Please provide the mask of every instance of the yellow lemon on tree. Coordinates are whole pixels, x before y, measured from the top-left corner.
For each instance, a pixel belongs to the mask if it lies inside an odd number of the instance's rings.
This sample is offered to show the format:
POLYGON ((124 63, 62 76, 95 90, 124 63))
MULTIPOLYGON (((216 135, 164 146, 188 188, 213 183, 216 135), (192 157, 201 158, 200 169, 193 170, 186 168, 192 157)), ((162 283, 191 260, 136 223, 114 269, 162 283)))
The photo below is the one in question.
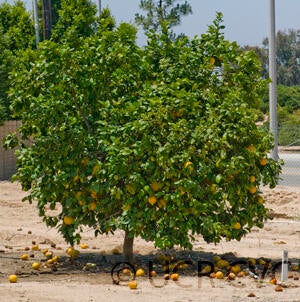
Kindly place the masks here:
POLYGON ((262 158, 261 160, 260 158, 260 164, 261 166, 265 166, 267 164, 268 160, 266 158, 262 158))
POLYGON ((249 179, 250 183, 254 183, 256 180, 255 176, 252 175, 252 177, 251 175, 249 179))
POLYGON ((187 169, 188 168, 191 173, 193 170, 193 163, 190 161, 186 162, 184 165, 184 169, 187 169))
POLYGON ((157 202, 157 198, 155 196, 152 196, 148 197, 148 202, 152 205, 153 205, 157 202))
POLYGON ((251 194, 255 194, 257 190, 258 189, 254 186, 252 186, 248 188, 249 193, 251 194))
POLYGON ((256 147, 252 145, 250 145, 246 148, 250 151, 254 151, 252 152, 256 151, 256 147))
POLYGON ((63 222, 65 223, 63 224, 69 225, 73 224, 74 220, 74 218, 70 216, 64 216, 63 222))
POLYGON ((259 196, 258 198, 258 202, 259 204, 263 204, 264 202, 264 201, 263 197, 259 196))
POLYGON ((89 205, 89 209, 90 211, 94 211, 96 209, 97 205, 97 203, 95 202, 91 202, 89 205))
POLYGON ((99 196, 98 195, 96 191, 91 191, 90 196, 95 199, 99 196))
POLYGON ((238 222, 236 222, 233 226, 233 228, 237 230, 241 228, 241 224, 238 222))

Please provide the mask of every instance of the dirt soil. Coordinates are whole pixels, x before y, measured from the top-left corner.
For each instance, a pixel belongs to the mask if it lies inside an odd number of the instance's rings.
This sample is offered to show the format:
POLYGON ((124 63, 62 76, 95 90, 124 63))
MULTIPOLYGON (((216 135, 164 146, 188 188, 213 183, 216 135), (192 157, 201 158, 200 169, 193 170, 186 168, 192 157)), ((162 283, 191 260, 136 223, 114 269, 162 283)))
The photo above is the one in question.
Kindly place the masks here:
POLYGON ((179 270, 179 278, 177 282, 163 279, 164 273, 161 262, 162 252, 154 248, 153 244, 137 238, 135 242, 135 254, 136 268, 142 267, 148 276, 151 262, 158 275, 152 278, 146 276, 136 278, 139 287, 135 290, 128 289, 128 282, 132 279, 132 275, 123 273, 124 264, 117 265, 111 277, 111 271, 116 264, 123 261, 122 256, 117 254, 117 250, 121 251, 123 232, 94 238, 92 229, 84 229, 82 242, 89 246, 85 249, 75 246, 81 252, 77 259, 71 260, 65 251, 69 248, 56 229, 48 229, 39 217, 35 205, 20 201, 25 195, 18 183, 2 182, 0 185, 0 302, 16 301, 21 302, 68 302, 121 301, 125 302, 138 301, 149 302, 172 301, 176 302, 209 301, 260 301, 300 302, 300 190, 292 187, 278 187, 273 190, 264 188, 263 192, 266 204, 272 211, 274 219, 266 222, 263 229, 255 229, 240 241, 222 242, 218 245, 208 244, 199 236, 195 242, 193 251, 178 249, 168 251, 171 273, 177 260, 190 261, 186 266, 182 265, 179 270), (247 275, 230 280, 226 277, 226 269, 224 279, 213 279, 203 275, 207 272, 204 261, 214 261, 216 255, 232 263, 238 261, 244 263, 240 266, 247 275), (281 261, 283 250, 288 251, 289 260, 288 277, 286 281, 281 281, 281 266, 275 264, 281 261), (59 257, 59 261, 48 265, 46 256, 41 252, 46 248, 54 255, 59 257), (18 277, 17 283, 9 283, 8 276, 15 273, 18 277), (31 266, 33 262, 41 263, 39 270, 34 270, 31 266), (267 266, 262 260, 271 261, 263 278, 263 269, 267 266), (269 283, 274 275, 277 280, 277 286, 269 283), (26 253, 30 257, 24 261, 19 257, 26 253), (38 245, 38 250, 32 250, 33 245, 38 245), (255 266, 250 264, 256 259, 255 266), (113 280, 120 284, 114 284, 113 280))

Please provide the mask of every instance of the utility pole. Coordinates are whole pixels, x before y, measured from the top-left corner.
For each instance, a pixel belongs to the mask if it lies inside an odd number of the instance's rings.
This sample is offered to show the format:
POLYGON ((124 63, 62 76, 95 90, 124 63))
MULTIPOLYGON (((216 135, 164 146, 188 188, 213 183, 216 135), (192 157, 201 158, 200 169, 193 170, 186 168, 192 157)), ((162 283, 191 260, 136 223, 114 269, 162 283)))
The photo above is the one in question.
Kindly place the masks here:
POLYGON ((277 110, 277 83, 276 60, 276 56, 275 41, 276 37, 275 28, 275 0, 269 0, 270 6, 269 5, 270 17, 270 21, 269 44, 269 76, 271 80, 271 83, 269 83, 269 113, 270 131, 273 135, 274 139, 274 147, 271 153, 271 157, 275 160, 278 160, 279 156, 278 155, 278 133, 277 110))
POLYGON ((97 5, 98 3, 98 16, 100 16, 101 12, 101 8, 102 10, 101 5, 101 0, 98 0, 97 5))
POLYGON ((51 33, 52 22, 51 5, 51 0, 42 0, 43 21, 43 35, 45 40, 50 39, 51 33))
POLYGON ((33 7, 34 19, 34 23, 36 39, 36 46, 38 49, 39 39, 39 24, 38 20, 39 22, 38 13, 38 5, 37 0, 33 0, 33 7))

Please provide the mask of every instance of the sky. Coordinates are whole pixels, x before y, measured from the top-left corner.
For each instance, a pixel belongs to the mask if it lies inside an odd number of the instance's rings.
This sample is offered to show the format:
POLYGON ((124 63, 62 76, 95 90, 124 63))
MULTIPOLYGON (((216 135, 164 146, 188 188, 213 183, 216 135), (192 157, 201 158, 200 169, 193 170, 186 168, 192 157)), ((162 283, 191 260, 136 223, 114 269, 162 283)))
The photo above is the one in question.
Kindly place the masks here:
MULTIPOLYGON (((224 32, 227 39, 231 41, 235 41, 242 46, 247 45, 256 46, 261 46, 263 39, 267 37, 269 32, 269 8, 270 0, 187 0, 191 5, 193 10, 193 14, 183 18, 181 25, 176 28, 176 32, 181 32, 191 37, 195 35, 200 35, 207 30, 207 26, 211 24, 216 15, 216 12, 222 12, 224 21, 225 28, 224 32)), ((275 0, 276 16, 276 30, 300 29, 300 0, 275 0)), ((140 12, 139 7, 140 0, 102 0, 102 7, 109 7, 118 24, 122 21, 134 23, 134 17, 135 13, 140 12)), ((32 0, 24 1, 30 10, 32 7, 32 0)), ((13 0, 5 0, 12 4, 13 0)), ((139 34, 140 44, 142 39, 139 34)), ((6 1, 0 0, 1 3, 6 1)), ((98 1, 94 0, 95 4, 98 1)))

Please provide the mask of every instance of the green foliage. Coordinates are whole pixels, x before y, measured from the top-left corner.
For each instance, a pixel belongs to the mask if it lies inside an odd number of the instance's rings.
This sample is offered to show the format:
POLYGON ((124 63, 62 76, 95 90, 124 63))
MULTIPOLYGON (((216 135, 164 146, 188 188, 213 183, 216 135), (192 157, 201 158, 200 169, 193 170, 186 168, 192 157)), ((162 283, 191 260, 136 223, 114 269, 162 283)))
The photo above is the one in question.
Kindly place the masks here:
POLYGON ((26 11, 22 2, 17 0, 13 6, 6 3, 0 4, 0 122, 10 118, 10 109, 9 111, 10 101, 8 100, 7 93, 10 85, 9 74, 13 67, 16 55, 22 50, 34 46, 34 28, 30 16, 26 11))
POLYGON ((292 118, 288 120, 284 122, 283 122, 280 128, 279 135, 278 140, 279 138, 279 144, 284 146, 291 145, 295 145, 299 146, 300 144, 300 120, 297 120, 292 118))
MULTIPOLYGON (((300 109, 300 87, 298 86, 290 86, 278 85, 277 88, 277 101, 279 106, 284 107, 285 107, 288 112, 291 113, 296 110, 300 109)), ((263 91, 261 104, 260 106, 261 110, 265 113, 268 111, 269 107, 269 91, 267 87, 266 87, 264 91, 263 91)))
POLYGON ((57 21, 53 27, 51 37, 52 41, 74 40, 75 37, 80 37, 89 36, 93 34, 95 30, 96 26, 96 17, 95 17, 97 9, 95 4, 88 0, 62 0, 59 4, 57 11, 57 21))
MULTIPOLYGON (((279 163, 269 158, 265 163, 260 163, 272 147, 272 136, 256 126, 252 108, 257 102, 266 83, 260 78, 260 65, 253 52, 242 52, 237 44, 228 42, 222 34, 222 17, 220 13, 204 35, 190 39, 182 37, 170 42, 169 33, 149 33, 149 43, 143 50, 136 45, 136 29, 127 23, 114 28, 105 25, 100 33, 94 36, 77 38, 76 47, 71 43, 42 42, 38 52, 27 52, 28 60, 23 57, 13 74, 14 83, 11 94, 15 116, 23 121, 19 130, 21 137, 18 154, 18 171, 15 177, 28 192, 27 199, 31 202, 36 200, 39 212, 48 226, 56 227, 70 244, 80 240, 81 225, 87 225, 95 229, 95 235, 114 231, 118 229, 124 230, 131 236, 140 236, 155 243, 159 248, 168 248, 177 245, 190 248, 194 234, 201 234, 207 242, 219 242, 222 238, 238 240, 255 226, 262 227, 268 212, 261 201, 259 187, 261 183, 275 187, 280 169, 279 163), (58 202, 61 206, 61 212, 55 216, 52 211, 58 202), (70 225, 63 222, 65 215, 75 219, 70 225), (241 224, 240 230, 233 227, 237 221, 241 224), (25 145, 28 138, 33 140, 33 144, 25 145), (250 176, 255 176, 254 181, 250 182, 250 176)), ((102 20, 100 24, 112 24, 110 15, 108 21, 102 20)), ((14 137, 9 137, 7 145, 14 143, 14 137)))

